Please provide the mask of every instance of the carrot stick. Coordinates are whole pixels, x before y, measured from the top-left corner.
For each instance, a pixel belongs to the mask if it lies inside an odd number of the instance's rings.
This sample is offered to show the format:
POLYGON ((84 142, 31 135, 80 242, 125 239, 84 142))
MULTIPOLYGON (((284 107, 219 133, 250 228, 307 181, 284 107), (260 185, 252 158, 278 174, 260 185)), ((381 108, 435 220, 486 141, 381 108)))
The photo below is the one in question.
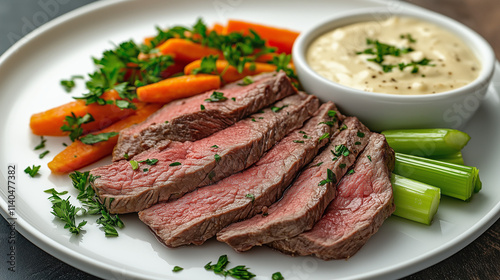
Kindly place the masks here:
POLYGON ((227 29, 226 33, 237 32, 241 32, 245 35, 250 34, 250 29, 258 33, 261 38, 268 41, 269 46, 276 47, 278 53, 284 52, 290 55, 292 48, 293 44, 299 33, 294 31, 258 24, 237 20, 229 19, 226 27, 227 29))
POLYGON ((138 99, 144 102, 165 103, 169 102, 173 100, 188 97, 205 92, 209 90, 220 88, 220 78, 215 75, 197 74, 199 75, 188 75, 169 78, 153 84, 151 84, 137 88, 138 99))
MULTIPOLYGON (((100 142, 90 145, 85 144, 78 140, 66 147, 63 151, 56 155, 52 161, 48 163, 48 166, 53 173, 66 173, 77 170, 81 168, 97 161, 111 154, 114 147, 118 140, 118 135, 109 138, 107 141, 100 142)), ((129 116, 94 134, 114 132, 118 132, 134 124, 142 122, 150 115, 159 109, 163 105, 159 104, 148 104, 139 109, 137 109, 135 114, 129 116)))
POLYGON ((196 60, 209 55, 218 55, 222 58, 222 52, 219 50, 207 47, 200 44, 195 43, 188 40, 177 38, 171 38, 166 41, 157 48, 164 54, 168 54, 173 55, 176 61, 179 60, 189 62, 196 60))
POLYGON ((210 30, 209 31, 209 32, 214 31, 218 34, 221 35, 221 34, 225 34, 225 26, 222 26, 224 25, 218 23, 214 23, 214 24, 210 30))
MULTIPOLYGON (((58 136, 68 135, 68 132, 63 132, 60 128, 64 125, 66 116, 71 116, 72 111, 77 117, 81 117, 88 113, 92 115, 95 121, 81 125, 85 133, 105 128, 113 123, 134 113, 134 110, 130 109, 121 109, 114 105, 100 105, 93 103, 94 104, 85 105, 85 101, 81 100, 73 101, 40 113, 32 114, 30 121, 30 126, 32 131, 35 135, 58 136)), ((101 97, 106 100, 115 100, 120 98, 117 92, 113 90, 104 93, 101 97)))
MULTIPOLYGON (((224 60, 217 60, 216 63, 217 72, 222 75, 222 80, 227 83, 233 82, 241 79, 247 76, 251 76, 262 73, 267 72, 272 72, 276 70, 276 66, 265 63, 261 63, 257 62, 253 63, 246 63, 242 73, 238 73, 237 69, 233 66, 229 65, 228 61, 224 60)), ((194 69, 200 67, 201 63, 201 60, 196 60, 187 65, 184 69, 184 73, 187 75, 191 74, 194 69)))

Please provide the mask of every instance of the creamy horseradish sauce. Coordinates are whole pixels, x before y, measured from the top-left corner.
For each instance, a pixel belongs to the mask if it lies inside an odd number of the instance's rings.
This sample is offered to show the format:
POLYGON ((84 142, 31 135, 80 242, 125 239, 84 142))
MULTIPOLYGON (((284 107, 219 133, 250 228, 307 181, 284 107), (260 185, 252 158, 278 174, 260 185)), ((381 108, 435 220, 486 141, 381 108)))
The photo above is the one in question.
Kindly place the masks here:
POLYGON ((339 28, 322 35, 311 44, 307 53, 308 64, 319 74, 328 79, 350 87, 370 92, 377 92, 407 95, 436 93, 450 90, 461 87, 473 81, 479 74, 480 64, 477 58, 472 52, 461 40, 451 33, 433 24, 412 18, 398 17, 393 17, 383 21, 375 21, 358 23, 339 28))

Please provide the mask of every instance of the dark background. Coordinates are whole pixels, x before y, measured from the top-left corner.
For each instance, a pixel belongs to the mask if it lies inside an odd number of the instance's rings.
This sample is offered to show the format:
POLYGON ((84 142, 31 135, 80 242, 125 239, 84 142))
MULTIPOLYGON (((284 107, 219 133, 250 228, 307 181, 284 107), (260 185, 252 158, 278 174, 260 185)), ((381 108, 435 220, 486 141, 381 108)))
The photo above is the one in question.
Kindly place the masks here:
MULTIPOLYGON (((451 257, 429 268, 404 278, 405 280, 428 279, 500 279, 500 219, 488 230, 475 241, 451 257)), ((9 228, 6 220, 0 217, 0 279, 99 279, 66 264, 46 253, 27 240, 21 234, 16 234, 16 272, 7 271, 6 257, 9 228)), ((96 1, 94 0, 0 0, 0 55, 20 38, 46 22, 76 8, 96 1), (57 3, 57 8, 44 9, 42 4, 50 2, 57 3)), ((456 19, 474 29, 489 41, 494 47, 498 59, 500 55, 500 0, 408 0, 408 2, 428 8, 456 19)))

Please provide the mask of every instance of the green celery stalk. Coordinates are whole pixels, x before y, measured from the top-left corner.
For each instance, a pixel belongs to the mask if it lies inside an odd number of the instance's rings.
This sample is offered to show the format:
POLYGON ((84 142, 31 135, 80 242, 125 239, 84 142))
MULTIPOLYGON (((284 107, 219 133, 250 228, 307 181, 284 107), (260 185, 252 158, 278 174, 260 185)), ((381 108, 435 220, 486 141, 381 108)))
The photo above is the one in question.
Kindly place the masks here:
POLYGON ((389 146, 397 152, 425 157, 427 157, 452 154, 461 151, 471 138, 467 133, 453 129, 439 129, 415 129, 393 130, 388 130, 381 132, 385 136, 389 146))
POLYGON ((473 191, 478 192, 481 188, 481 183, 479 177, 479 172, 477 168, 468 166, 449 163, 400 153, 396 153, 395 167, 393 172, 399 175, 431 185, 440 188, 442 194, 463 200, 468 200, 472 195, 473 191))
POLYGON ((464 161, 463 159, 462 152, 457 152, 455 153, 446 155, 430 156, 429 158, 436 160, 462 165, 464 165, 464 161))
POLYGON ((437 212, 440 200, 440 189, 430 185, 400 176, 401 175, 392 174, 391 181, 393 189, 394 201, 396 209, 393 215, 397 216, 428 225, 432 222, 434 216, 437 212))

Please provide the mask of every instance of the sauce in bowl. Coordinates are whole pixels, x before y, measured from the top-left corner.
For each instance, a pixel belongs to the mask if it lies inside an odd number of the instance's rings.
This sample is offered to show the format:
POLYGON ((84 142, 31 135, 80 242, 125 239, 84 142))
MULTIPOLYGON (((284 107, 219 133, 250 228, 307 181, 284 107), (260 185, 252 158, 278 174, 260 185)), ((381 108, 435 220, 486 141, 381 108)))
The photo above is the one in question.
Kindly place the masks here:
POLYGON ((308 63, 312 69, 325 78, 343 85, 365 91, 405 95, 432 94, 455 89, 467 85, 478 77, 481 66, 477 58, 470 49, 460 38, 448 31, 433 24, 412 17, 392 17, 383 21, 369 21, 349 25, 335 29, 320 36, 313 41, 307 50, 306 57, 308 63))

